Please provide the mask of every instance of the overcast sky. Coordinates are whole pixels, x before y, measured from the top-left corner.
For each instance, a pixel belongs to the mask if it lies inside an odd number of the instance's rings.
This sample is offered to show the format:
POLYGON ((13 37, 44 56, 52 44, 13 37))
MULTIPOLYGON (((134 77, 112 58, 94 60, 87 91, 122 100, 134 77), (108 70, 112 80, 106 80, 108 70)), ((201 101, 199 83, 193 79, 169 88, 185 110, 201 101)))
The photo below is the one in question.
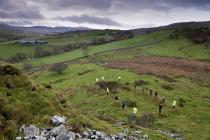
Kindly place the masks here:
POLYGON ((57 26, 66 26, 77 27, 79 26, 93 28, 108 28, 131 29, 136 28, 151 27, 156 26, 165 25, 177 22, 196 21, 205 21, 210 20, 210 0, 0 0, 0 22, 6 22, 15 25, 19 25, 30 26, 34 25, 57 26))

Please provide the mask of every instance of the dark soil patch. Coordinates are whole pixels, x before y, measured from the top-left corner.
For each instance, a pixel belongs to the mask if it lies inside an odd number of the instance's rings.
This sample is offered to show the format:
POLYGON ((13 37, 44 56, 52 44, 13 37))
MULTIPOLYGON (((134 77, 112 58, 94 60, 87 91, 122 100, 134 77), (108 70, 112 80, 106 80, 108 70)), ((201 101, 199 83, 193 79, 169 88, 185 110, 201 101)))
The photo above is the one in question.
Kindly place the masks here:
POLYGON ((130 87, 129 86, 129 85, 120 84, 119 82, 113 81, 108 81, 104 82, 106 81, 100 81, 102 82, 98 82, 97 84, 99 88, 103 90, 107 90, 107 87, 109 89, 111 93, 117 93, 118 91, 118 89, 126 90, 127 91, 131 91, 130 87))
POLYGON ((188 77, 195 73, 209 73, 210 75, 210 63, 208 62, 201 61, 182 58, 170 57, 148 56, 143 56, 141 57, 123 60, 115 60, 107 62, 108 63, 104 66, 111 68, 126 69, 131 70, 139 74, 153 75, 158 77, 166 81, 171 82, 175 82, 176 80, 172 77, 183 76, 188 76, 188 77))

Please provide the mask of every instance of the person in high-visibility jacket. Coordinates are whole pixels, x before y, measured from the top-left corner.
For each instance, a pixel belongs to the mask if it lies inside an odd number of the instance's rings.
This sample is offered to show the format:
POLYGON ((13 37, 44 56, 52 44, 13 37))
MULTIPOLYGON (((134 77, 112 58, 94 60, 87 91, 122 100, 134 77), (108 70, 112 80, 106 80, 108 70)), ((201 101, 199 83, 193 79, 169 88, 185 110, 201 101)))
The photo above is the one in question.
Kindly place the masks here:
POLYGON ((136 118, 137 108, 135 107, 133 108, 132 117, 132 121, 136 120, 136 118))
POLYGON ((103 75, 101 78, 101 79, 103 82, 105 78, 104 77, 103 75))
POLYGON ((176 106, 176 100, 174 100, 172 104, 173 108, 177 107, 176 106))
POLYGON ((119 82, 121 80, 121 76, 119 76, 118 79, 119 82))
POLYGON ((110 92, 109 88, 107 86, 107 94, 111 93, 110 92))
POLYGON ((98 77, 97 79, 96 77, 96 83, 100 82, 99 81, 98 77))

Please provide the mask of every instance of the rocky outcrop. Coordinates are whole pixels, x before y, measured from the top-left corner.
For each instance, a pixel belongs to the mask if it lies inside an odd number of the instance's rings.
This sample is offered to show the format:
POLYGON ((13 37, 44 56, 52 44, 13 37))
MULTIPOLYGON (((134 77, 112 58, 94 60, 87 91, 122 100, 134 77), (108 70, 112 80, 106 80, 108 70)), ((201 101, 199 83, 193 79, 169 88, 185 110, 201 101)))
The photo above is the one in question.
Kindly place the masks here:
POLYGON ((141 131, 137 131, 132 134, 121 133, 114 135, 109 135, 103 132, 89 129, 82 133, 81 134, 70 131, 67 131, 66 127, 65 126, 66 117, 64 116, 53 116, 51 119, 52 122, 54 126, 49 128, 40 129, 33 125, 31 125, 27 127, 24 125, 20 128, 20 132, 23 133, 24 137, 16 137, 16 140, 22 140, 20 139, 29 140, 77 140, 75 139, 82 140, 146 140, 148 139, 148 135, 147 134, 143 134, 141 131))

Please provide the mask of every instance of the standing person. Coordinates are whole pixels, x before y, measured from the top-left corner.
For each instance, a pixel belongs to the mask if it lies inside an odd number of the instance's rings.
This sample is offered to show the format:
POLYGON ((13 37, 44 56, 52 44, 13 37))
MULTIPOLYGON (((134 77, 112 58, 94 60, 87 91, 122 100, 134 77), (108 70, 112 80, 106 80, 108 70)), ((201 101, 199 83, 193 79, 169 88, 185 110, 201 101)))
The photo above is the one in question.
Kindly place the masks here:
POLYGON ((163 104, 161 102, 159 105, 159 114, 163 113, 162 112, 163 104))
POLYGON ((165 102, 165 96, 163 96, 162 101, 164 104, 165 102))
POLYGON ((150 96, 152 96, 152 90, 150 90, 150 96))
POLYGON ((104 77, 103 75, 101 78, 101 79, 103 82, 105 78, 104 77))
POLYGON ((100 82, 99 81, 98 77, 97 79, 96 77, 96 83, 100 82))
POLYGON ((142 94, 144 94, 144 81, 143 80, 141 81, 142 87, 142 94))
POLYGON ((157 97, 158 93, 156 91, 155 93, 155 97, 157 97))
POLYGON ((122 110, 125 110, 126 102, 124 100, 122 103, 122 110))
POLYGON ((133 108, 132 117, 132 121, 135 121, 136 119, 137 108, 135 107, 133 108))
POLYGON ((110 92, 109 88, 107 86, 107 94, 111 93, 110 92))
POLYGON ((137 81, 135 79, 134 83, 134 87, 135 97, 137 94, 137 81))
POLYGON ((176 106, 176 100, 174 100, 172 105, 174 109, 176 106))
POLYGON ((121 80, 121 76, 119 76, 118 79, 119 83, 121 80))
POLYGON ((119 101, 119 100, 118 96, 115 96, 115 102, 118 103, 119 101))

